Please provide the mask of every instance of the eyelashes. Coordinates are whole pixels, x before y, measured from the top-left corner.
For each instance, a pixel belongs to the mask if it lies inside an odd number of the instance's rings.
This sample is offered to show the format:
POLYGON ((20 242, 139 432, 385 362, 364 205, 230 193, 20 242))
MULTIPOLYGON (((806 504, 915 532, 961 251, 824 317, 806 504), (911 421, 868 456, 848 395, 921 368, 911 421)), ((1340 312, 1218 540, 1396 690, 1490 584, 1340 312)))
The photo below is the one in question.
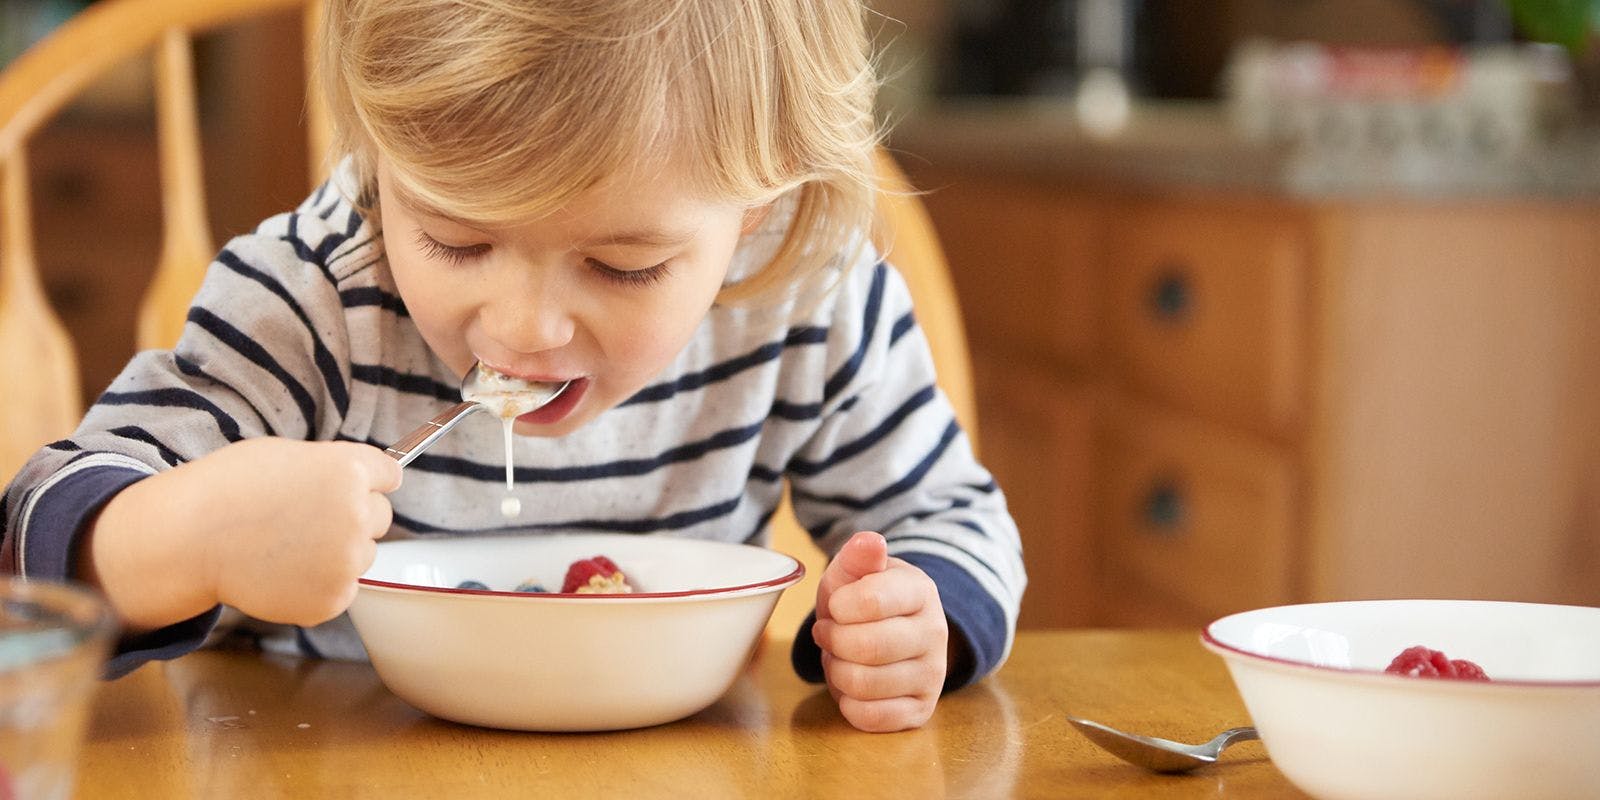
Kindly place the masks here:
POLYGON ((415 237, 415 242, 429 257, 444 261, 453 265, 460 265, 480 257, 487 253, 491 247, 485 243, 464 246, 454 246, 441 243, 423 231, 418 230, 415 237))
POLYGON ((647 286, 662 282, 669 274, 669 262, 663 262, 644 269, 624 270, 615 268, 595 259, 589 258, 584 262, 606 279, 626 286, 647 286))
MULTIPOLYGON (((670 275, 670 262, 662 262, 643 269, 620 269, 593 258, 585 258, 584 263, 604 279, 623 286, 647 286, 657 284, 670 275)), ((419 229, 414 239, 417 245, 427 257, 442 261, 455 266, 460 266, 483 257, 490 251, 491 245, 484 243, 462 246, 448 245, 440 242, 419 229)))

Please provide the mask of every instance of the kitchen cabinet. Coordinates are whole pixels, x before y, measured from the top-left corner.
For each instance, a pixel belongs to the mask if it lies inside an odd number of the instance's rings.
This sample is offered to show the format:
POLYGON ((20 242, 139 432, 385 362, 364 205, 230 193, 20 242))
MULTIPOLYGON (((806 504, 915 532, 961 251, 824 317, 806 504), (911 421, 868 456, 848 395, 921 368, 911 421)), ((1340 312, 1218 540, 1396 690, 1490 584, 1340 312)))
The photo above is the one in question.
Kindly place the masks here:
POLYGON ((979 372, 980 447, 1019 520, 1031 577, 1022 626, 1200 624, 1232 611, 1291 602, 1390 597, 1448 597, 1600 604, 1600 202, 1540 197, 1312 197, 1264 188, 1118 180, 956 159, 947 153, 903 158, 946 245, 979 372))

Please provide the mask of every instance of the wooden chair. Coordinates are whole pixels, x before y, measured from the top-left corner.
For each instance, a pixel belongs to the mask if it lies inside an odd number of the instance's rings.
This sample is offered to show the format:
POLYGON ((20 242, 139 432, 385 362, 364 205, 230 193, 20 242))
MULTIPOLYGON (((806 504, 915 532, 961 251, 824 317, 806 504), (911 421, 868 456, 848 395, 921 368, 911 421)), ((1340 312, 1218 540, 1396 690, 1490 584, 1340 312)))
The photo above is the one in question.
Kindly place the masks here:
MULTIPOLYGON (((97 80, 129 58, 146 52, 154 61, 164 240, 154 278, 140 305, 137 342, 139 348, 171 347, 181 331, 190 301, 215 250, 208 231, 192 53, 194 37, 261 15, 303 8, 308 43, 321 19, 317 0, 102 0, 76 16, 0 72, 0 364, 5 394, 0 406, 0 480, 8 479, 36 448, 71 433, 82 413, 74 343, 49 306, 42 288, 32 243, 27 155, 28 139, 97 80)), ((958 416, 975 440, 975 406, 965 335, 947 267, 927 214, 889 154, 879 151, 877 163, 885 188, 880 208, 892 261, 908 281, 920 322, 932 346, 941 386, 954 403, 958 416)), ((808 561, 808 583, 787 592, 773 628, 788 636, 810 608, 823 561, 786 508, 775 517, 775 546, 808 561)), ((312 101, 306 111, 310 185, 320 184, 329 138, 326 117, 312 101)))

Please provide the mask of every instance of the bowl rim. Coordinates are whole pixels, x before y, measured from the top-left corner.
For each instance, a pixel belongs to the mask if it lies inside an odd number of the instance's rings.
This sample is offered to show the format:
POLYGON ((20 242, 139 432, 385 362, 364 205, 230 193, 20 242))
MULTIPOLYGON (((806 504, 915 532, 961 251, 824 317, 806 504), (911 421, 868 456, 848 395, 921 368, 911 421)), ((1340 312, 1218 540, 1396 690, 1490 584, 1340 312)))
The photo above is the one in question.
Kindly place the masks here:
MULTIPOLYGON (((1481 600, 1415 599, 1398 598, 1386 600, 1333 601, 1277 605, 1237 612, 1214 619, 1203 628, 1200 634, 1202 644, 1222 656, 1235 656, 1247 661, 1289 670, 1329 675, 1357 676, 1385 680, 1419 681, 1416 677, 1396 674, 1377 669, 1323 665, 1250 651, 1222 641, 1212 634, 1212 628, 1226 620, 1252 613, 1299 607, 1354 605, 1369 603, 1409 602, 1470 603, 1501 605, 1523 605, 1588 609, 1600 613, 1600 608, 1563 604, 1481 600)), ((1534 680, 1523 678, 1491 679, 1487 680, 1421 679, 1420 684, 1454 689, 1472 686, 1491 691, 1496 687, 1530 687, 1540 689, 1600 688, 1600 678, 1589 680, 1534 680)))
MULTIPOLYGON (((629 601, 721 596, 742 593, 756 593, 763 589, 788 586, 800 582, 807 572, 803 562, 791 555, 771 548, 757 548, 789 560, 795 567, 784 575, 759 581, 732 585, 663 592, 597 593, 563 592, 519 592, 510 590, 472 589, 421 585, 363 577, 358 578, 358 585, 375 588, 411 592, 477 596, 510 597, 544 601, 581 599, 586 600, 629 601)), ((716 544, 740 544, 726 542, 716 544)))

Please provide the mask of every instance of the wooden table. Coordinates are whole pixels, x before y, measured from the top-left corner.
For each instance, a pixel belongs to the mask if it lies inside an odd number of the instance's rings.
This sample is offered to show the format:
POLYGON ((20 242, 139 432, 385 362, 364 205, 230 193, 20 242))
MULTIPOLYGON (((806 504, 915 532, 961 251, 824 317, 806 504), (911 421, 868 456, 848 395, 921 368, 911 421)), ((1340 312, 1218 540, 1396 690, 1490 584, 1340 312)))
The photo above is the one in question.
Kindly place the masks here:
POLYGON ((748 671, 721 701, 688 720, 649 729, 603 734, 536 734, 473 728, 428 717, 389 693, 366 664, 293 660, 253 653, 206 651, 148 666, 100 688, 81 765, 79 798, 497 798, 543 797, 798 798, 988 798, 1027 797, 1166 798, 1300 798, 1255 741, 1234 746, 1219 763, 1182 777, 1148 774, 1095 748, 1063 719, 1067 712, 1177 740, 1200 741, 1248 719, 1222 663, 1201 647, 1194 631, 1024 631, 1004 669, 978 685, 944 698, 930 723, 919 730, 888 735, 860 733, 845 724, 825 690, 798 681, 787 662, 788 642, 767 642, 748 671))

